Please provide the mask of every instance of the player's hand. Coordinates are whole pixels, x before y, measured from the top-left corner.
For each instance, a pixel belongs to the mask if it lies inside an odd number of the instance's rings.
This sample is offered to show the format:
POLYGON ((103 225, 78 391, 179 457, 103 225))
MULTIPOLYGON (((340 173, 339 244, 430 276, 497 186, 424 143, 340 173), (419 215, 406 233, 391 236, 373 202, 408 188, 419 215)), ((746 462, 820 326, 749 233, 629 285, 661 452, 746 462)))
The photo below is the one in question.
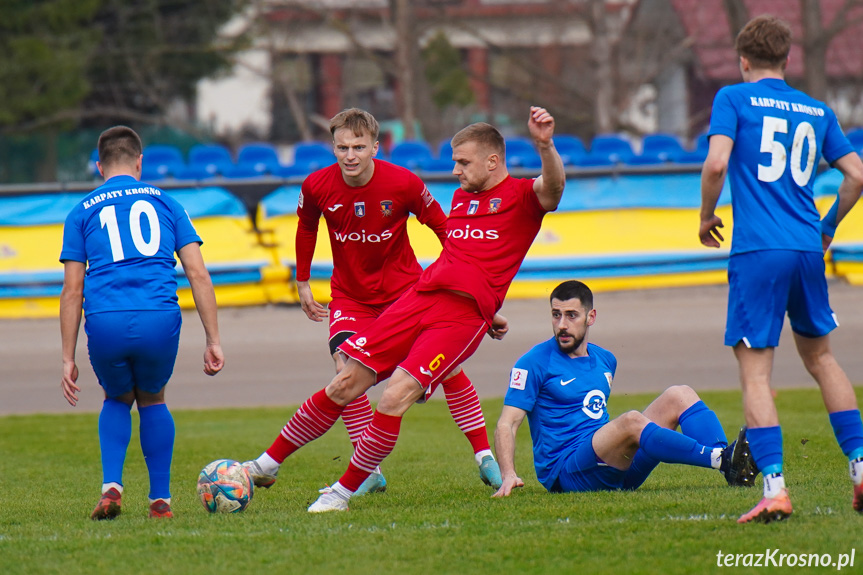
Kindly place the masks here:
POLYGON ((204 353, 204 373, 208 375, 213 376, 220 372, 224 366, 224 356, 220 344, 209 344, 204 353))
POLYGON ((73 359, 72 361, 64 361, 63 368, 63 374, 61 382, 61 387, 64 396, 68 403, 73 406, 77 406, 78 398, 76 393, 80 391, 80 387, 76 384, 78 377, 78 369, 73 359))
POLYGON ((488 330, 487 333, 492 339, 501 340, 509 330, 508 320, 503 316, 499 314, 495 314, 491 326, 488 330))
POLYGON ((724 227, 721 218, 720 218, 714 214, 710 219, 702 219, 699 230, 699 237, 702 244, 708 247, 718 248, 721 246, 720 242, 724 240, 724 238, 718 229, 724 227))
POLYGON ((532 139, 538 144, 548 144, 552 139, 555 124, 554 119, 548 111, 544 108, 533 106, 530 109, 530 115, 528 123, 528 128, 532 139))
POLYGON ((512 493, 513 489, 523 487, 524 483, 522 479, 515 475, 504 477, 501 488, 491 496, 496 498, 500 498, 508 496, 512 493))
POLYGON ((328 309, 321 304, 315 301, 308 281, 297 282, 298 293, 302 309, 306 314, 309 319, 320 323, 324 318, 328 317, 328 309))
POLYGON ((822 240, 822 250, 825 255, 827 252, 834 238, 825 234, 822 234, 821 238, 822 240))

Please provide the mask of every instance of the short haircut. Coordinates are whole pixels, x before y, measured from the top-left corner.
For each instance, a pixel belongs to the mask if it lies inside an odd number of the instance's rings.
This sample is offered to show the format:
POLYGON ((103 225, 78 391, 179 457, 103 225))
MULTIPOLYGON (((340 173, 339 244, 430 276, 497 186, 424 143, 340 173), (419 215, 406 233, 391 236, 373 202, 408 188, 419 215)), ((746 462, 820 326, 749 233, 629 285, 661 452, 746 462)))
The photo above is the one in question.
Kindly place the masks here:
POLYGON ((579 299, 584 309, 589 310, 593 309, 593 296, 592 292, 587 285, 582 282, 575 280, 568 280, 558 285, 551 293, 549 301, 556 299, 560 301, 566 301, 572 299, 579 299))
POLYGON ((100 164, 104 166, 112 166, 120 164, 135 164, 143 151, 142 141, 138 134, 130 128, 125 126, 116 126, 103 131, 98 140, 97 146, 100 164))
POLYGON ((356 108, 349 108, 339 113, 330 120, 330 131, 333 136, 337 130, 344 128, 349 129, 355 136, 360 137, 367 133, 371 135, 373 143, 378 140, 380 127, 378 122, 373 115, 366 111, 356 108))
POLYGON ((499 131, 493 126, 484 122, 480 122, 469 125, 460 131, 451 139, 451 146, 454 148, 467 142, 471 141, 475 142, 481 147, 488 150, 492 153, 497 153, 502 159, 505 155, 505 142, 503 137, 499 131))
POLYGON ((787 23, 771 15, 761 15, 749 21, 736 37, 735 48, 739 55, 747 58, 753 67, 762 69, 767 68, 773 69, 785 67, 791 46, 791 29, 787 23))

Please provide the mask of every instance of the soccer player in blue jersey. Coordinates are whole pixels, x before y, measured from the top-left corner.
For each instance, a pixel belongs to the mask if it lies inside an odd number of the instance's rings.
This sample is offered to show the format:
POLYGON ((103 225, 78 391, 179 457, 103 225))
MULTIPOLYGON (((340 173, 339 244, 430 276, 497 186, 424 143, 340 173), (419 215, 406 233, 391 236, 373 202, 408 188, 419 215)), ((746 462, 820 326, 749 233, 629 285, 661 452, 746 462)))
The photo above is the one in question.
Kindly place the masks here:
POLYGON ((738 523, 783 520, 793 512, 783 477, 782 436, 770 386, 774 349, 778 344, 784 316, 788 313, 798 353, 820 388, 838 443, 849 460, 853 485, 853 508, 863 513, 863 426, 852 385, 832 354, 828 335, 838 324, 829 304, 823 257, 838 224, 854 205, 863 189, 863 164, 844 135, 831 108, 788 86, 783 78, 791 43, 789 25, 771 16, 760 16, 748 22, 735 40, 744 83, 723 88, 716 95, 711 118, 709 152, 702 171, 701 243, 709 247, 720 247, 722 221, 713 213, 727 174, 731 184, 734 231, 728 270, 729 292, 725 344, 732 347, 739 363, 745 416, 752 454, 764 478, 764 499, 750 511, 739 518, 738 523), (821 220, 813 200, 813 182, 821 156, 845 176, 830 212, 821 220))
POLYGON ((142 164, 142 142, 132 129, 120 125, 102 132, 98 142, 99 161, 96 165, 106 182, 84 198, 67 216, 60 259, 64 264, 64 282, 60 302, 63 372, 61 385, 65 398, 74 407, 78 400, 76 348, 83 307, 90 360, 105 396, 98 424, 103 472, 102 495, 90 518, 98 520, 115 518, 121 511, 123 465, 131 435, 131 405, 136 402, 140 419, 140 441, 150 477, 149 517, 171 517, 170 471, 175 431, 173 419, 165 403, 165 387, 172 373, 178 349, 181 315, 177 300, 174 252, 180 256, 205 332, 204 373, 215 376, 225 364, 220 344, 215 293, 200 252, 201 240, 181 205, 158 188, 139 182, 142 164))
POLYGON ((514 467, 515 439, 518 429, 526 416, 529 422, 537 479, 550 492, 577 492, 638 488, 659 462, 678 463, 721 470, 730 485, 751 485, 756 475, 743 433, 729 446, 723 429, 717 417, 690 387, 683 385, 668 388, 642 412, 632 410, 610 421, 606 407, 617 365, 615 355, 587 341, 589 330, 596 320, 592 291, 582 282, 571 280, 557 286, 550 295, 552 324, 554 337, 536 346, 518 360, 512 371, 503 409, 495 431, 495 447, 502 474, 503 484, 494 497, 509 496, 513 489, 524 485, 514 467))

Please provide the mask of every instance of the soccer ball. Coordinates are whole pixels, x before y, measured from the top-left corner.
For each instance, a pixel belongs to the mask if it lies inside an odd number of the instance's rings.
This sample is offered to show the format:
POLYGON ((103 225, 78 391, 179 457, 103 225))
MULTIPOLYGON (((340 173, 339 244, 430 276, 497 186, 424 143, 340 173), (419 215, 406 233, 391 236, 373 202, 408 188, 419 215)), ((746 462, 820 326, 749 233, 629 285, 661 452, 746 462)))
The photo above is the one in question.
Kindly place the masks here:
POLYGON ((202 504, 209 513, 237 513, 242 511, 248 506, 252 499, 254 491, 254 484, 248 472, 239 462, 228 459, 220 459, 207 464, 200 473, 197 484, 197 491, 202 504))

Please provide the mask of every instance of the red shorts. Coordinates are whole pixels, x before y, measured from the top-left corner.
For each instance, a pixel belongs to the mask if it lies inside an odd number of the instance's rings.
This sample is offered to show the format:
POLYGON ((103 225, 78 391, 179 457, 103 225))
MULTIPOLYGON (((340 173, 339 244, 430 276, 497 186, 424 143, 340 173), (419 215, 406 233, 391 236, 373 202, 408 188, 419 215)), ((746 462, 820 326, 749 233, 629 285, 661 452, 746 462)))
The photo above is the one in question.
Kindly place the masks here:
POLYGON ((375 305, 363 304, 347 298, 333 298, 328 306, 329 312, 329 339, 331 340, 338 335, 345 333, 354 334, 367 327, 389 307, 391 303, 375 305))
POLYGON ((482 317, 474 300, 446 290, 430 292, 416 292, 412 287, 375 321, 339 346, 339 350, 376 372, 378 382, 388 378, 398 366, 415 379, 426 392, 425 398, 429 398, 440 382, 451 372, 475 352, 489 326, 482 317))

